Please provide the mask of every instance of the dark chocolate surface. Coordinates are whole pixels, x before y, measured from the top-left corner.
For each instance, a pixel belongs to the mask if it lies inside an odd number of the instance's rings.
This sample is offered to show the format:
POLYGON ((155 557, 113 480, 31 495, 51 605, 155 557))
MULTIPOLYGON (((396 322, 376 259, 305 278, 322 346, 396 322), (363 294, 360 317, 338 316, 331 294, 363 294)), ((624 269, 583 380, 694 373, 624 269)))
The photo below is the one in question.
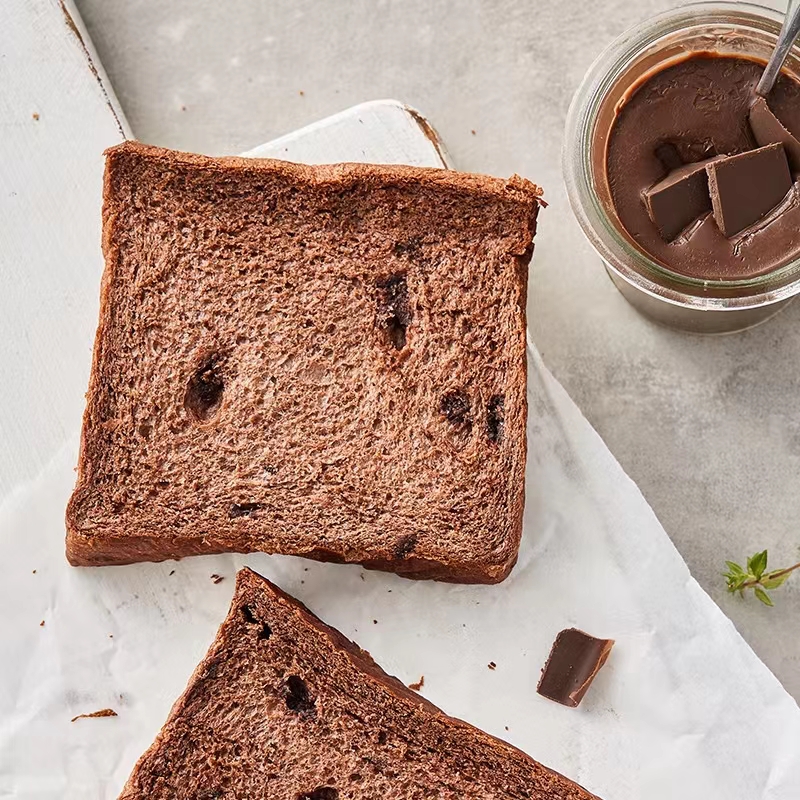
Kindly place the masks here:
POLYGON ((578 629, 571 628, 561 631, 557 636, 543 670, 537 689, 537 693, 556 702, 575 708, 581 701, 597 673, 606 661, 614 644, 614 640, 598 639, 578 629))
POLYGON ((715 160, 708 167, 709 187, 715 221, 721 232, 729 239, 762 220, 779 204, 791 189, 792 181, 783 144, 777 143, 743 153, 715 160))
MULTIPOLYGON (((671 241, 667 241, 648 213, 645 194, 666 177, 676 164, 665 162, 665 154, 677 155, 684 164, 722 155, 733 155, 759 147, 747 121, 756 85, 764 66, 745 58, 698 54, 654 74, 637 89, 620 111, 610 137, 607 156, 608 179, 615 208, 623 226, 640 247, 655 260, 675 272, 702 279, 738 279, 764 274, 800 255, 800 191, 796 185, 780 206, 780 214, 770 213, 751 227, 728 238, 714 226, 713 219, 691 225, 671 241)), ((770 108, 788 131, 800 135, 800 84, 783 74, 768 99, 770 108)))
POLYGON ((712 208, 711 197, 708 186, 708 175, 705 168, 713 159, 682 165, 673 170, 654 186, 642 194, 650 217, 666 241, 672 241, 691 223, 712 208))
POLYGON ((793 174, 800 174, 800 141, 790 133, 769 107, 767 101, 763 98, 759 97, 751 108, 749 115, 749 123, 755 139, 760 146, 765 146, 771 143, 782 143, 784 147, 793 174))

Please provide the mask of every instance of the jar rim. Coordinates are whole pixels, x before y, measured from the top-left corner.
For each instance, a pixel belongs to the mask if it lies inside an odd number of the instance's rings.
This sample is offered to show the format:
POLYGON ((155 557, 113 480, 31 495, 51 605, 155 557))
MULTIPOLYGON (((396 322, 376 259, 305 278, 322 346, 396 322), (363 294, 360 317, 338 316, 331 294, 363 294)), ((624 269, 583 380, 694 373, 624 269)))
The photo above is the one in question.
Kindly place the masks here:
MULTIPOLYGON (((800 257, 762 275, 735 280, 711 280, 695 278, 672 271, 627 241, 604 207, 596 189, 592 159, 592 144, 599 110, 608 92, 637 57, 664 38, 680 31, 710 25, 756 29, 762 34, 776 39, 784 16, 776 10, 748 2, 704 2, 692 3, 652 16, 626 31, 605 48, 590 66, 573 98, 568 112, 562 156, 563 174, 570 205, 585 235, 607 265, 625 280, 646 293, 672 304, 708 309, 739 309, 762 306, 783 301, 800 293, 800 257)), ((793 56, 800 59, 800 48, 794 47, 793 56)))

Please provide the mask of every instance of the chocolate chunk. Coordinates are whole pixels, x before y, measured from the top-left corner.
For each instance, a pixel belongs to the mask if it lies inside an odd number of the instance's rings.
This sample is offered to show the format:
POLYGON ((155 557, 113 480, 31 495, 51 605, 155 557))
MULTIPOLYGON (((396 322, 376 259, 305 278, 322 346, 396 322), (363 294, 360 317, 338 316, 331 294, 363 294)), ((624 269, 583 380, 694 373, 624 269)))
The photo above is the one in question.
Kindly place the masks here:
POLYGON ((765 147, 716 160, 708 164, 709 185, 714 216, 718 227, 725 236, 730 238, 756 223, 780 203, 791 189, 792 181, 785 152, 782 144, 772 144, 765 147))
POLYGON ((228 514, 229 518, 248 517, 252 516, 256 512, 263 508, 263 504, 254 502, 248 502, 246 503, 235 503, 230 506, 228 514))
POLYGON ((782 123, 772 111, 764 98, 759 97, 752 106, 749 113, 749 123, 755 139, 759 146, 779 143, 783 144, 792 173, 796 175, 800 174, 800 142, 782 123))
POLYGON ((542 676, 537 687, 537 693, 556 702, 572 707, 578 706, 594 678, 607 659, 614 644, 614 640, 595 638, 575 628, 560 631, 556 638, 547 661, 542 671, 542 676))
POLYGON ((643 193, 643 199, 649 215, 664 240, 672 241, 692 222, 712 208, 706 166, 717 159, 712 158, 679 167, 671 172, 663 179, 643 193))

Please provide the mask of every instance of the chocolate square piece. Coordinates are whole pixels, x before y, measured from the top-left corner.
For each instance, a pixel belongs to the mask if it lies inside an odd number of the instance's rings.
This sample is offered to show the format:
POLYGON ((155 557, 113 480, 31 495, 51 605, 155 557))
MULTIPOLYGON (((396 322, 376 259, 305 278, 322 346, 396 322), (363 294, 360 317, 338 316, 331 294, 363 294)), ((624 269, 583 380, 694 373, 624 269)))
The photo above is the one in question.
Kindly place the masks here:
POLYGON ((796 175, 800 174, 800 142, 782 123, 769 107, 767 101, 763 98, 759 97, 752 106, 749 113, 749 124, 758 145, 763 146, 778 143, 783 144, 792 173, 796 175))
POLYGON ((712 208, 706 166, 717 158, 712 158, 678 167, 672 171, 663 179, 643 193, 643 199, 651 219, 658 229, 663 239, 671 242, 691 223, 712 208))
POLYGON ((547 661, 542 671, 542 675, 537 688, 537 693, 554 701, 570 707, 578 706, 594 678, 607 659, 614 644, 614 640, 596 638, 578 629, 572 628, 561 631, 556 638, 547 661))
POLYGON ((761 148, 716 160, 707 166, 713 211, 718 227, 726 237, 730 238, 756 223, 765 216, 784 199, 793 184, 783 144, 772 144, 761 148))

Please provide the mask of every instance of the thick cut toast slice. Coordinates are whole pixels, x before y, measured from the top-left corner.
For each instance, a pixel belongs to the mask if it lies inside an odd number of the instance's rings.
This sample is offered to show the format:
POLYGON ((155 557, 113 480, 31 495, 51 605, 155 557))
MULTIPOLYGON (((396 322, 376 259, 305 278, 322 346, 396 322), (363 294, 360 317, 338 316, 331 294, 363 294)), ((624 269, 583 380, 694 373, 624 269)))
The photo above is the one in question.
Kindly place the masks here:
POLYGON ((523 179, 502 180, 441 170, 352 164, 315 167, 258 159, 212 159, 127 142, 107 152, 103 242, 106 261, 99 322, 75 491, 67 511, 67 554, 74 565, 119 564, 207 553, 263 551, 350 562, 418 577, 494 583, 506 577, 516 559, 521 531, 526 447, 526 282, 540 191, 523 179))
POLYGON ((445 714, 381 670, 365 652, 314 616, 308 609, 253 572, 244 568, 239 574, 231 608, 212 645, 151 748, 140 758, 119 800, 171 800, 279 798, 283 800, 404 800, 412 798, 554 800, 591 800, 590 793, 511 746, 445 714))

